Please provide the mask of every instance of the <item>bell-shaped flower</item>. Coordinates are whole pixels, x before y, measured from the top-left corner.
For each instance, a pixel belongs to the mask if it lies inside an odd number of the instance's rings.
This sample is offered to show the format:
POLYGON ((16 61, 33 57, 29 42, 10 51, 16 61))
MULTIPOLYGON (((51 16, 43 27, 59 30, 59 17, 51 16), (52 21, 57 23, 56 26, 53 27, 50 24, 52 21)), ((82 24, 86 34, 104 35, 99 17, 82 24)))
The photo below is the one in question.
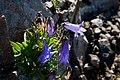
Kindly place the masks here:
POLYGON ((69 22, 64 22, 64 26, 66 29, 71 31, 75 33, 76 36, 78 36, 78 33, 82 33, 83 32, 79 29, 83 26, 83 22, 80 24, 73 24, 69 22))
POLYGON ((42 52, 38 58, 38 62, 42 63, 42 64, 46 62, 51 58, 52 54, 50 51, 51 51, 52 46, 48 47, 45 40, 44 41, 44 46, 42 52))
POLYGON ((60 48, 59 55, 59 63, 62 64, 62 62, 65 66, 67 64, 69 56, 69 44, 68 39, 64 39, 63 41, 62 39, 62 44, 60 48))
POLYGON ((55 26, 53 21, 51 17, 48 17, 47 20, 47 30, 49 38, 53 33, 54 31, 54 26, 55 26))

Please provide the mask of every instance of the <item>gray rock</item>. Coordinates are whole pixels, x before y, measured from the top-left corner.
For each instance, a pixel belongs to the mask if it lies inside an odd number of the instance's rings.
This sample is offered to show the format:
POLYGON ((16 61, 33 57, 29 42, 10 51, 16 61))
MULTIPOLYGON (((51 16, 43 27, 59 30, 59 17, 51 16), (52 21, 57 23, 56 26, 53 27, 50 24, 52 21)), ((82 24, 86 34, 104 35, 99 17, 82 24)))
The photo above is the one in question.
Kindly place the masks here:
POLYGON ((94 19, 90 21, 95 25, 99 27, 100 25, 100 28, 103 24, 103 21, 100 19, 94 19))
POLYGON ((107 61, 110 56, 111 55, 115 52, 111 49, 110 44, 108 40, 108 39, 103 38, 105 39, 100 39, 98 40, 100 51, 101 54, 100 54, 102 57, 103 61, 107 61))
POLYGON ((101 39, 107 39, 107 36, 101 33, 100 36, 101 39))
MULTIPOLYGON (((10 32, 13 32, 10 34, 12 38, 16 32, 21 29, 23 29, 27 27, 31 27, 30 25, 32 20, 37 12, 40 11, 42 11, 43 16, 50 16, 53 14, 43 5, 46 5, 42 3, 42 0, 28 0, 30 1, 24 0, 0 0, 0 15, 4 14, 6 16, 9 27, 10 32)), ((84 14, 89 13, 103 11, 110 9, 111 7, 116 8, 117 8, 118 0, 90 0, 91 4, 92 5, 87 6, 89 5, 80 5, 80 12, 81 16, 84 16, 84 14)), ((72 9, 74 9, 71 11, 75 11, 74 10, 75 5, 73 5, 72 9)), ((74 4, 75 4, 75 1, 71 0, 70 1, 74 4)), ((60 2, 64 2, 66 0, 60 0, 60 2)))
POLYGON ((103 31, 101 32, 106 32, 106 28, 102 27, 99 28, 103 31))
POLYGON ((91 65, 90 67, 88 63, 87 62, 84 66, 84 69, 88 70, 92 70, 93 68, 91 65))
MULTIPOLYGON (((117 12, 118 17, 120 17, 120 11, 117 12)), ((120 20, 119 21, 120 23, 120 20)))
POLYGON ((89 0, 91 3, 91 5, 81 5, 80 11, 82 16, 83 16, 88 13, 93 13, 94 15, 94 12, 100 12, 105 11, 111 9, 111 6, 112 8, 113 6, 112 10, 114 8, 118 9, 117 8, 119 4, 119 0, 89 0))
POLYGON ((107 32, 111 32, 112 28, 113 27, 108 26, 106 29, 107 32))
POLYGON ((26 76, 22 75, 20 75, 18 79, 21 80, 28 80, 28 78, 26 76))
POLYGON ((109 39, 111 39, 112 38, 110 34, 109 35, 108 33, 104 35, 109 39))
POLYGON ((92 37, 93 33, 92 28, 86 28, 87 32, 86 30, 85 34, 88 41, 89 42, 91 42, 93 39, 93 35, 92 37))
POLYGON ((81 57, 83 62, 84 62, 85 58, 88 45, 88 42, 86 38, 82 33, 78 38, 74 38, 74 50, 79 61, 80 59, 81 61, 81 57))
POLYGON ((119 63, 120 63, 120 55, 117 55, 114 60, 114 62, 119 63))
POLYGON ((12 53, 12 49, 10 45, 9 35, 8 32, 9 34, 8 30, 8 26, 6 25, 6 21, 5 16, 0 16, 0 80, 8 80, 8 74, 12 71, 14 64, 13 63, 14 61, 12 53))
POLYGON ((79 79, 82 80, 87 80, 86 76, 83 74, 79 76, 79 79))
POLYGON ((119 28, 115 25, 111 25, 112 29, 112 31, 111 32, 116 35, 117 33, 118 35, 120 31, 119 28))
MULTIPOLYGON (((12 49, 10 45, 9 35, 8 32, 9 34, 8 29, 8 25, 7 27, 5 16, 1 16, 0 19, 0 67, 6 67, 4 66, 11 67, 14 65, 10 65, 10 64, 14 62, 14 60, 12 56, 12 49), (9 64, 9 65, 8 65, 8 64, 9 64)), ((8 71, 8 73, 9 73, 9 72, 8 71)))
POLYGON ((116 78, 116 80, 120 80, 120 78, 116 78))
POLYGON ((31 27, 31 23, 35 16, 38 11, 42 11, 43 16, 52 16, 52 14, 45 6, 42 2, 42 0, 28 0, 30 1, 24 0, 0 0, 0 15, 5 15, 7 20, 7 24, 11 33, 10 36, 13 37, 14 37, 14 33, 15 35, 17 31, 21 29, 24 29, 28 27, 31 27))
POLYGON ((96 33, 100 33, 102 31, 98 28, 94 28, 94 32, 96 33))
POLYGON ((89 54, 90 58, 90 62, 94 67, 99 68, 99 66, 100 60, 98 56, 93 54, 89 54))

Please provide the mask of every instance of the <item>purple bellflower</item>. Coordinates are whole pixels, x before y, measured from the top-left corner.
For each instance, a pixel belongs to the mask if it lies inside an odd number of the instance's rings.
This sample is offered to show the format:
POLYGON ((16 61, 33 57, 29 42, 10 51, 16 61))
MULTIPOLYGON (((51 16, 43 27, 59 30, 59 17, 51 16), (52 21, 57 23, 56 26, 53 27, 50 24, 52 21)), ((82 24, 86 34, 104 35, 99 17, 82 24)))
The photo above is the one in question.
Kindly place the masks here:
POLYGON ((59 61, 61 65, 63 63, 65 66, 67 64, 69 55, 69 44, 68 39, 66 39, 62 41, 62 44, 60 48, 59 57, 59 61))
POLYGON ((83 22, 80 24, 73 24, 69 22, 64 22, 64 27, 69 30, 75 33, 76 36, 78 36, 78 33, 82 33, 83 32, 79 29, 83 26, 83 22))
POLYGON ((42 52, 38 58, 38 61, 43 64, 44 63, 46 62, 51 58, 52 54, 50 51, 51 51, 52 46, 48 47, 45 40, 44 41, 44 46, 42 52))
POLYGON ((54 31, 54 26, 55 26, 53 21, 51 17, 48 17, 47 22, 47 30, 49 38, 53 33, 54 31))

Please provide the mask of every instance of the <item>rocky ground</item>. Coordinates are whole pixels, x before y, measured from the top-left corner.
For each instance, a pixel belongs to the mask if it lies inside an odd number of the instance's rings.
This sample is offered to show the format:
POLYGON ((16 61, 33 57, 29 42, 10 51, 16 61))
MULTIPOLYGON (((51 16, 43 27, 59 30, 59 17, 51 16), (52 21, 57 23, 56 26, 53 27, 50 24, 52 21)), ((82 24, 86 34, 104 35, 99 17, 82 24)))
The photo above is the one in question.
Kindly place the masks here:
MULTIPOLYGON (((84 33, 85 37, 86 37, 88 42, 88 46, 87 51, 85 57, 85 61, 84 61, 82 66, 81 67, 82 73, 78 78, 79 73, 77 72, 78 66, 76 67, 75 68, 74 74, 70 73, 73 75, 72 78, 68 80, 120 80, 120 9, 118 9, 116 10, 111 8, 111 9, 101 13, 96 16, 94 16, 88 15, 91 16, 81 20, 85 20, 83 28, 87 29, 86 30, 84 33)), ((67 13, 63 12, 62 19, 60 20, 64 20, 66 19, 63 15, 67 15, 67 13)), ((69 17, 69 16, 70 15, 66 16, 69 17)), ((55 17, 54 19, 56 19, 55 17)))
MULTIPOLYGON (((87 39, 88 43, 87 51, 85 57, 85 59, 82 66, 81 65, 81 70, 82 74, 78 76, 77 73, 77 67, 75 67, 75 71, 76 70, 74 74, 74 79, 73 77, 70 79, 69 77, 69 80, 115 80, 120 80, 120 9, 112 11, 114 10, 103 12, 101 13, 96 16, 91 16, 86 19, 82 19, 85 20, 84 23, 83 28, 85 28, 86 32, 85 30, 84 34, 87 39)), ((60 23, 63 21, 61 20, 66 20, 66 17, 70 17, 69 12, 69 10, 67 13, 68 7, 65 8, 67 9, 57 13, 57 14, 53 12, 54 13, 53 17, 55 21, 55 23, 60 23)), ((16 80, 16 79, 14 74, 9 74, 10 78, 9 79, 14 76, 15 79, 11 78, 14 80, 16 80)), ((20 80, 24 80, 23 77, 20 77, 20 80)), ((50 9, 52 9, 51 7, 50 9)), ((52 10, 51 11, 52 13, 52 10)))
POLYGON ((106 19, 107 15, 106 16, 102 15, 107 13, 105 13, 99 14, 96 18, 89 21, 86 21, 85 24, 84 28, 88 31, 85 32, 85 35, 89 43, 89 46, 87 52, 85 63, 83 69, 83 71, 87 79, 88 80, 119 80, 120 78, 120 11, 118 10, 116 15, 109 17, 109 19, 106 19))

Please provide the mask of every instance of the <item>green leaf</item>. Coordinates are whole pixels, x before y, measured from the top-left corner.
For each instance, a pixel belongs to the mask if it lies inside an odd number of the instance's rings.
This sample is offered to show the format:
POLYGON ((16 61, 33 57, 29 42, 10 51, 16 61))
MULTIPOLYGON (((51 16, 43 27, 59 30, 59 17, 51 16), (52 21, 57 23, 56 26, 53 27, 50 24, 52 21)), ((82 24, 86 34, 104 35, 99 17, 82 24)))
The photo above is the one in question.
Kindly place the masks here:
POLYGON ((54 38, 50 38, 49 45, 55 44, 57 41, 58 40, 54 38))
POLYGON ((13 46, 12 49, 15 54, 17 54, 18 50, 17 52, 13 46))
POLYGON ((15 50, 20 52, 21 50, 21 49, 18 44, 12 41, 10 41, 12 48, 13 46, 15 50))
POLYGON ((23 46, 26 47, 29 45, 25 42, 22 42, 23 46))
POLYGON ((22 49, 24 49, 24 47, 21 43, 17 42, 16 41, 17 45, 20 45, 18 46, 22 49))
POLYGON ((54 6, 54 7, 58 7, 59 3, 59 1, 55 0, 51 0, 54 6))

